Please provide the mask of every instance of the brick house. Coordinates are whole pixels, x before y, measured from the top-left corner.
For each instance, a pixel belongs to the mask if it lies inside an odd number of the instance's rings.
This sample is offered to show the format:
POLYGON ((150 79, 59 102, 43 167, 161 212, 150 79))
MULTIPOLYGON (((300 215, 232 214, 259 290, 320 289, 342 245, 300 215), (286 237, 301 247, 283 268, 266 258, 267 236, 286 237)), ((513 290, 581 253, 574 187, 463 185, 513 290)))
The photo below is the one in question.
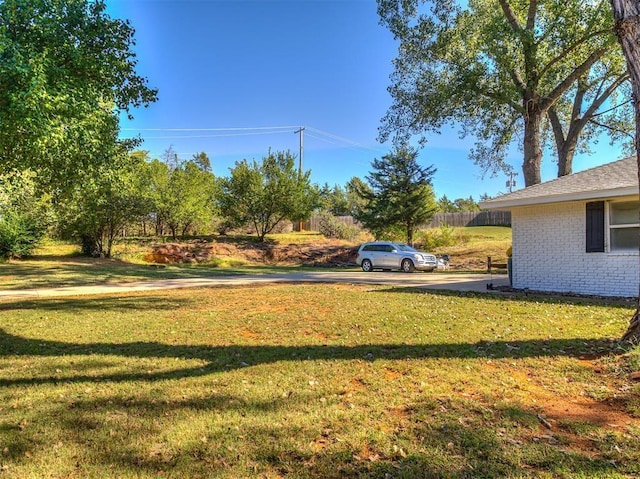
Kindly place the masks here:
POLYGON ((510 210, 512 215, 513 274, 513 287, 532 290, 606 296, 637 297, 640 280, 640 256, 639 252, 640 230, 637 163, 635 156, 519 190, 481 203, 482 208, 492 210, 510 210))

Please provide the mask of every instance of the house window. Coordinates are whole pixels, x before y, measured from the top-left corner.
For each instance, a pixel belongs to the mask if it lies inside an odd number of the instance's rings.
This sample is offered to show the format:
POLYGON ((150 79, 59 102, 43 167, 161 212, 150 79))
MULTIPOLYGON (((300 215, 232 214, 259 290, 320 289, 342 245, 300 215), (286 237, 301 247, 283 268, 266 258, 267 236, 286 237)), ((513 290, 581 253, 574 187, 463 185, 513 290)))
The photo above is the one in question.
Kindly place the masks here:
POLYGON ((613 202, 609 203, 609 247, 610 251, 638 251, 640 244, 640 221, 639 212, 640 202, 636 201, 627 201, 625 202, 613 202))
POLYGON ((595 202, 590 202, 586 203, 586 253, 605 252, 605 220, 605 205, 603 201, 599 201, 595 202))

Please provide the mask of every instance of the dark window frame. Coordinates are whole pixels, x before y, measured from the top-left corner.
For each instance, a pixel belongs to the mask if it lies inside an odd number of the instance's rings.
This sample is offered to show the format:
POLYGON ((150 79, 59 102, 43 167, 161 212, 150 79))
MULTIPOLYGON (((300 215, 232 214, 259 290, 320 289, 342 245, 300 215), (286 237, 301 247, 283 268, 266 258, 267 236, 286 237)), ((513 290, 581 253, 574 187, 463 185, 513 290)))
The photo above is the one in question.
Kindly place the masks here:
POLYGON ((603 201, 586 202, 586 252, 588 253, 605 252, 605 202, 603 201))

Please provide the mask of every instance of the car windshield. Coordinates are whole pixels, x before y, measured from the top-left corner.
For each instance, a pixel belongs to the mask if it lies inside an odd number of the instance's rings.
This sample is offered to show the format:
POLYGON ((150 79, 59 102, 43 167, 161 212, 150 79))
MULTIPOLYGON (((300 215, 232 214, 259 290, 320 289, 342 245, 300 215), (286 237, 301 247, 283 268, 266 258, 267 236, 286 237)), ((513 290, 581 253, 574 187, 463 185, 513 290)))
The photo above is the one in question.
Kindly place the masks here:
POLYGON ((399 250, 409 252, 416 252, 417 250, 410 246, 406 244, 396 244, 399 250))

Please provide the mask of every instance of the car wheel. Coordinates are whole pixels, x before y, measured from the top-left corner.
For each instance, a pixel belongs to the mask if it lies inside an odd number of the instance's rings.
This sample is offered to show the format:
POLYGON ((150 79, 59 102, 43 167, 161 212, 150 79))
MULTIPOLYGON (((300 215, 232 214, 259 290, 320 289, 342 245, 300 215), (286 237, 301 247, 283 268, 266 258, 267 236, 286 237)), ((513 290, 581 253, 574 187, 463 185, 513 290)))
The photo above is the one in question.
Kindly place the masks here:
POLYGON ((401 263, 401 268, 403 272, 408 273, 415 271, 415 267, 413 262, 409 259, 405 258, 401 263))
POLYGON ((369 272, 373 271, 373 266, 371 261, 367 259, 364 259, 361 264, 361 267, 364 272, 369 272))

